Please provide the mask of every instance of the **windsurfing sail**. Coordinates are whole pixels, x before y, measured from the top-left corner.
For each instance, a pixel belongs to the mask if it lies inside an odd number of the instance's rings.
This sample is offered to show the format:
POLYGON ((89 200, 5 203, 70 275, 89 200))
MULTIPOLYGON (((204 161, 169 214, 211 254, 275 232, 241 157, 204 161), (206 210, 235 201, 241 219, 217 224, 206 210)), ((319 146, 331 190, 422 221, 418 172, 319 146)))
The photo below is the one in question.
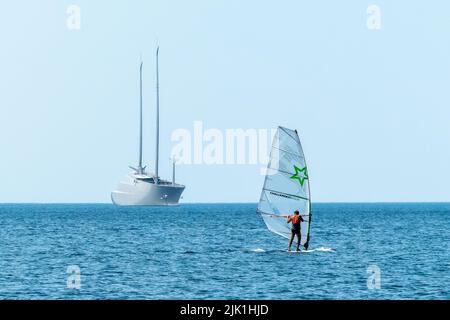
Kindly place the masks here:
POLYGON ((269 230, 281 236, 289 239, 291 235, 291 225, 287 223, 287 219, 284 215, 292 215, 297 209, 304 220, 301 224, 301 245, 308 249, 310 236, 311 212, 311 208, 309 178, 305 159, 303 151, 297 131, 282 127, 278 127, 277 131, 274 137, 270 154, 270 158, 267 169, 265 180, 257 210, 263 219, 269 230))

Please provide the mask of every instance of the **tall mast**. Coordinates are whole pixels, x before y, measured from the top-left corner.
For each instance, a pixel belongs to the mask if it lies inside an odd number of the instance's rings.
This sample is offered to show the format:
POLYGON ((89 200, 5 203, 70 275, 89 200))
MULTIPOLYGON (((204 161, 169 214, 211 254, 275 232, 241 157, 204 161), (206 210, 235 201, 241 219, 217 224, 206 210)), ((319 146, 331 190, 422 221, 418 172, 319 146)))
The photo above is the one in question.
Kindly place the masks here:
POLYGON ((156 108, 157 106, 156 113, 156 152, 155 169, 156 183, 160 182, 159 181, 158 167, 159 163, 159 60, 159 47, 158 45, 156 52, 156 108))
POLYGON ((143 119, 142 100, 142 73, 143 63, 141 60, 140 69, 140 132, 139 151, 139 158, 138 173, 141 174, 143 173, 142 160, 142 145, 143 125, 143 119))
POLYGON ((172 170, 173 168, 172 172, 173 170, 172 175, 172 185, 175 185, 175 167, 176 163, 175 162, 175 158, 173 158, 172 161, 173 161, 172 166, 173 164, 172 170))

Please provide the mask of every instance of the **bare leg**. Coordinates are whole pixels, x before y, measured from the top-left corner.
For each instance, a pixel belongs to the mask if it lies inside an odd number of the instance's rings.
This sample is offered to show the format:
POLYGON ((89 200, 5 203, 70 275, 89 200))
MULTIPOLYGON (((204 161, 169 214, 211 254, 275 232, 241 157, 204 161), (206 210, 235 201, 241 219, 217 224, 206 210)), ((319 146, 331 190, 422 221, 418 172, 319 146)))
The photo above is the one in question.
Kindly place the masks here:
POLYGON ((294 232, 291 232, 291 238, 290 238, 288 251, 291 251, 291 246, 295 235, 294 232))
POLYGON ((299 234, 301 233, 297 234, 297 244, 296 251, 300 251, 299 248, 301 240, 301 234, 299 234))

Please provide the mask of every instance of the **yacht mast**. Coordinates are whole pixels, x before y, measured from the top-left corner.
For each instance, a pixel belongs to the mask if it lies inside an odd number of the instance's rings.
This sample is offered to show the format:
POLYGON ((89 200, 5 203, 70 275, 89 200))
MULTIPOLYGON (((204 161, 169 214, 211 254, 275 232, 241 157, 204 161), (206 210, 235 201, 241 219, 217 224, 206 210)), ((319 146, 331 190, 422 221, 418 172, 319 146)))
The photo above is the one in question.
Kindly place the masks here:
POLYGON ((159 60, 159 47, 158 45, 156 52, 156 150, 155 171, 155 178, 156 176, 155 182, 159 184, 159 175, 158 171, 159 159, 159 60))
POLYGON ((175 164, 175 159, 172 159, 173 163, 171 164, 173 165, 172 170, 172 185, 175 185, 175 168, 176 162, 175 164))
POLYGON ((140 131, 139 150, 139 156, 138 173, 141 174, 143 173, 142 160, 142 145, 143 125, 143 119, 142 100, 142 73, 143 63, 141 60, 140 69, 140 131))

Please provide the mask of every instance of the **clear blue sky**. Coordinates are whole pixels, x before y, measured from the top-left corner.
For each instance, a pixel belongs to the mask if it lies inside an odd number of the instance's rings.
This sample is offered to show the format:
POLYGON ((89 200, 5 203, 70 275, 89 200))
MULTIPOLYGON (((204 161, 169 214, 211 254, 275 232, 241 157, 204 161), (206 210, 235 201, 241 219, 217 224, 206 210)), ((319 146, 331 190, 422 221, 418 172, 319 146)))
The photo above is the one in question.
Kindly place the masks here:
MULTIPOLYGON (((271 128, 281 125, 299 130, 309 166, 313 201, 450 201, 450 18, 450 4, 444 1, 297 1, 226 0, 180 1, 32 1, 4 1, 0 11, 1 50, 0 55, 0 202, 109 202, 110 192, 128 171, 127 166, 137 163, 138 67, 141 52, 144 60, 145 146, 145 162, 153 166, 154 51, 157 38, 161 47, 161 174, 170 178, 170 133, 177 128, 192 128, 193 121, 202 120, 206 128, 271 128), (71 3, 81 7, 81 31, 68 31, 66 9, 71 3), (373 3, 381 8, 381 30, 368 30, 366 8, 373 3)), ((183 165, 178 168, 178 180, 187 185, 183 202, 257 202, 263 180, 258 165, 183 165)))

